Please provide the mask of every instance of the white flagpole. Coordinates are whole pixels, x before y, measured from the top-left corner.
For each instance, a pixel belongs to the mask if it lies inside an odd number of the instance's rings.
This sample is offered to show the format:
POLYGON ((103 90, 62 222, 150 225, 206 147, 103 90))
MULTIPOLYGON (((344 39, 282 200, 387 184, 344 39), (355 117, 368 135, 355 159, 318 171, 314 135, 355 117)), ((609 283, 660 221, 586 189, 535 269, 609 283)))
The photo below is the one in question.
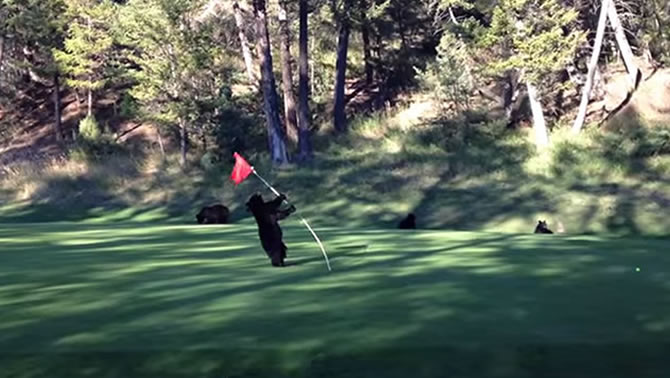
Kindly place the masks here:
MULTIPOLYGON (((302 222, 310 232, 315 240, 319 246, 323 255, 329 272, 332 271, 328 256, 324 247, 321 241, 317 235, 309 224, 305 218, 298 214, 302 222)), ((251 169, 255 176, 261 180, 275 195, 279 197, 280 193, 274 188, 263 178, 259 175, 252 166, 251 169)), ((287 204, 292 205, 285 198, 284 200, 287 204)))

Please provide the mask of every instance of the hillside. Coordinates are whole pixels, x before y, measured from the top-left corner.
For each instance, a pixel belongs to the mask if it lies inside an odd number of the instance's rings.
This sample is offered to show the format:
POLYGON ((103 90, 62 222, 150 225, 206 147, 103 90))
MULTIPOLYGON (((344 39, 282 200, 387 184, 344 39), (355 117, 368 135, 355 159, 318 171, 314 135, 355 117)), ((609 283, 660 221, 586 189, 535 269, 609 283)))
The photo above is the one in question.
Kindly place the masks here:
MULTIPOLYGON (((663 211, 670 205, 669 161, 662 139, 652 132, 640 134, 613 134, 593 130, 577 141, 559 131, 552 135, 553 145, 549 150, 537 155, 524 129, 509 132, 499 122, 473 123, 465 119, 441 119, 430 98, 416 96, 416 101, 385 116, 363 117, 354 122, 350 136, 333 140, 328 133, 316 138, 317 156, 311 165, 274 170, 267 164, 265 156, 254 154, 247 156, 257 169, 295 202, 301 211, 318 226, 391 227, 408 211, 416 212, 420 228, 529 232, 538 218, 547 219, 552 227, 562 226, 567 233, 601 232, 665 234, 670 224, 663 211)), ((185 174, 175 165, 171 154, 167 163, 162 163, 157 147, 145 144, 143 148, 102 161, 60 160, 37 164, 18 164, 3 180, 1 222, 72 221, 153 221, 191 223, 198 206, 220 201, 232 208, 234 222, 249 222, 242 205, 251 192, 258 190, 270 194, 253 178, 236 188, 228 180, 231 164, 223 162, 206 169, 195 159, 191 161, 192 170, 185 174)))

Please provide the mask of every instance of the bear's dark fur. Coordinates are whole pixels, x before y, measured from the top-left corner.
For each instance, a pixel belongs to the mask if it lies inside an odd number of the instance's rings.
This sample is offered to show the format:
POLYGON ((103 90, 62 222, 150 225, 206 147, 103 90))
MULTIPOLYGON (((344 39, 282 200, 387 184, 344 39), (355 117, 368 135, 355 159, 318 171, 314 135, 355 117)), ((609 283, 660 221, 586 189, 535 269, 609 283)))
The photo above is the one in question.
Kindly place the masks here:
POLYGON ((415 214, 411 213, 409 213, 404 219, 399 222, 398 227, 400 229, 416 229, 416 219, 415 214))
POLYGON ((546 221, 538 220, 538 223, 535 229, 534 233, 551 234, 553 234, 553 231, 552 231, 548 228, 547 223, 546 221))
POLYGON ((283 235, 282 231, 279 225, 279 221, 287 217, 297 209, 292 205, 286 210, 280 210, 280 206, 287 197, 283 194, 271 201, 265 202, 260 194, 255 194, 249 198, 246 204, 247 210, 253 214, 258 226, 260 240, 263 248, 270 259, 273 266, 277 267, 284 266, 284 261, 287 256, 287 248, 282 239, 283 235))
POLYGON ((200 211, 196 216, 196 219, 199 224, 223 224, 228 223, 229 214, 229 210, 226 206, 219 204, 215 204, 217 205, 203 207, 200 211))

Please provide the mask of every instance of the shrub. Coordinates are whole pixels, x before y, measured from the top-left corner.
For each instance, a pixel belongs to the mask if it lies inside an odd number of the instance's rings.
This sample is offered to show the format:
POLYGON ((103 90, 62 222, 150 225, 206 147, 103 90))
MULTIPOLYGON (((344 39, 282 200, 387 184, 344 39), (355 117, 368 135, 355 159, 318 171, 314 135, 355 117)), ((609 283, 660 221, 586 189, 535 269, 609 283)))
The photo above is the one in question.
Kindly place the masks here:
POLYGON ((119 112, 120 116, 126 119, 131 119, 137 116, 139 110, 139 106, 136 100, 130 95, 126 93, 122 97, 120 105, 120 109, 119 112))
POLYGON ((79 122, 79 134, 85 142, 93 143, 97 142, 101 139, 102 133, 100 128, 96 120, 93 116, 88 116, 79 122))
POLYGON ((461 110, 469 107, 470 96, 475 87, 475 78, 471 69, 472 64, 467 47, 463 41, 451 33, 445 33, 442 38, 438 47, 437 46, 438 55, 435 62, 429 65, 425 71, 420 71, 419 76, 424 86, 435 94, 446 105, 455 105, 457 109, 461 110))

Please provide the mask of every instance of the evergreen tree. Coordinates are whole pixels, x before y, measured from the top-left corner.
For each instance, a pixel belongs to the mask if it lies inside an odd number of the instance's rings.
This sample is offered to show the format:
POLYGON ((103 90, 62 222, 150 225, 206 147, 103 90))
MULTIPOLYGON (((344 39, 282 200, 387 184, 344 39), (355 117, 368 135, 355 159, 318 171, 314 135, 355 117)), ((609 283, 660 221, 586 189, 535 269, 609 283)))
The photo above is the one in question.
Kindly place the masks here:
POLYGON ((115 17, 115 4, 108 0, 100 2, 93 0, 68 0, 67 5, 68 27, 67 36, 64 43, 64 49, 54 49, 55 58, 62 72, 66 74, 66 84, 72 88, 85 90, 87 94, 87 116, 93 116, 94 92, 103 88, 109 76, 108 71, 110 67, 113 42, 111 31, 115 17))
POLYGON ((51 50, 62 46, 64 37, 65 19, 63 15, 65 8, 65 3, 61 0, 39 0, 15 1, 4 0, 0 4, 0 97, 12 98, 20 89, 30 89, 36 82, 40 85, 53 88, 54 113, 54 133, 59 141, 62 137, 60 109, 59 72, 51 50), (25 78, 29 79, 26 84, 25 78))
POLYGON ((219 98, 219 91, 223 85, 226 56, 211 40, 211 31, 205 24, 194 28, 190 15, 195 14, 198 8, 192 1, 150 0, 132 0, 122 9, 118 31, 120 41, 129 47, 128 58, 138 69, 130 71, 135 84, 129 93, 140 103, 142 116, 160 125, 178 127, 180 138, 181 153, 180 164, 185 167, 187 155, 189 131, 195 129, 197 123, 208 116, 200 113, 205 109, 214 109, 219 98))
POLYGON ((576 23, 578 12, 557 0, 500 0, 494 8, 490 26, 480 40, 481 46, 487 49, 491 59, 484 71, 496 76, 510 71, 517 72, 521 77, 521 81, 526 83, 533 117, 537 146, 544 146, 549 142, 540 99, 541 93, 551 88, 554 83, 552 74, 564 68, 574 55, 575 50, 584 37, 584 33, 578 29, 576 23))

